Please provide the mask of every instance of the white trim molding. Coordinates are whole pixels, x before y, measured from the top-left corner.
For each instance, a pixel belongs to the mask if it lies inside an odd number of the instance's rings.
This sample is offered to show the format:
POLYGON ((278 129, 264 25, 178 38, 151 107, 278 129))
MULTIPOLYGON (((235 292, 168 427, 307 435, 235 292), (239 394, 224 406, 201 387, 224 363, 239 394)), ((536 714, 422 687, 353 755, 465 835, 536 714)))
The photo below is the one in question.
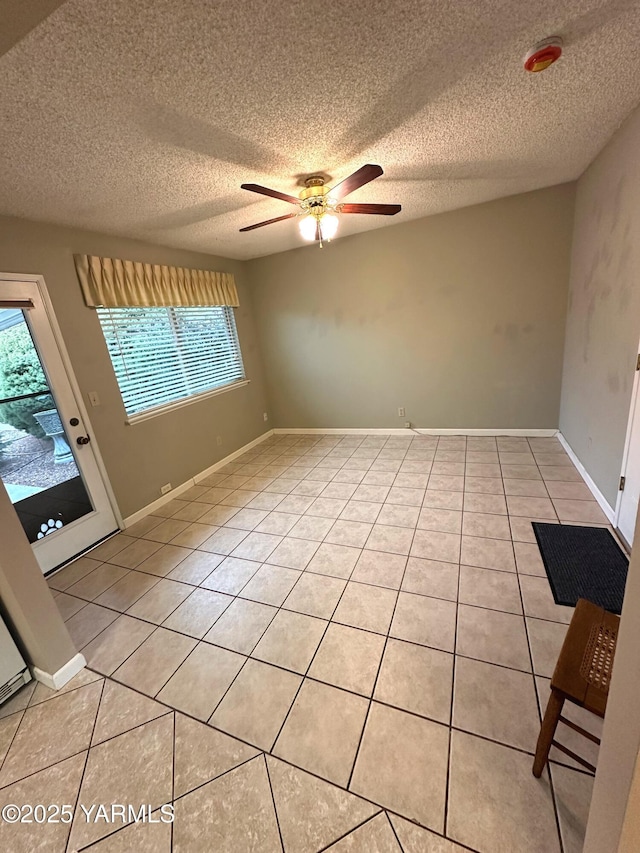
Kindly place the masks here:
POLYGON ((401 428, 391 429, 338 428, 279 428, 273 430, 273 434, 281 435, 284 434, 303 435, 307 434, 318 435, 364 435, 368 434, 391 435, 410 435, 414 430, 401 428))
POLYGON ((34 666, 32 672, 34 678, 48 687, 54 690, 58 690, 66 684, 86 666, 86 660, 82 654, 78 653, 53 674, 48 673, 34 666))
POLYGON ((559 441, 565 450, 582 477, 597 502, 612 525, 615 526, 616 511, 611 506, 585 468, 561 432, 558 432, 557 437, 559 441))
POLYGON ((166 494, 127 517, 123 519, 123 529, 125 530, 157 509, 163 506, 201 481, 211 474, 219 470, 249 450, 258 445, 273 435, 274 430, 269 430, 196 475, 173 489, 166 494))
POLYGON ((273 434, 337 434, 358 435, 371 434, 409 436, 413 434, 436 435, 496 436, 554 437, 557 433, 557 429, 516 429, 510 428, 500 429, 478 428, 442 429, 414 427, 410 428, 376 428, 372 429, 356 428, 278 428, 273 430, 273 434))
POLYGON ((228 384, 193 395, 162 405, 156 406, 128 416, 125 421, 126 424, 132 426, 167 413, 233 390, 249 385, 251 380, 247 379, 242 379, 228 384))
MULTIPOLYGON (((640 370, 636 369, 634 376, 632 392, 630 403, 628 420, 625 438, 621 469, 621 477, 626 476, 629 459, 634 423, 636 408, 638 405, 638 396, 640 388, 640 370)), ((623 497, 623 491, 618 491, 616 502, 614 527, 617 527, 620 516, 623 497)), ((638 348, 638 358, 640 364, 640 342, 638 348)))
POLYGON ((503 429, 483 428, 440 429, 420 428, 416 428, 405 432, 416 432, 427 435, 440 435, 444 436, 451 435, 481 436, 498 437, 502 436, 529 437, 553 437, 557 435, 557 429, 544 429, 540 428, 532 429, 507 428, 503 429))
POLYGON ((216 472, 232 461, 266 440, 273 435, 274 430, 269 430, 245 445, 193 477, 194 483, 196 485, 211 474, 216 472))

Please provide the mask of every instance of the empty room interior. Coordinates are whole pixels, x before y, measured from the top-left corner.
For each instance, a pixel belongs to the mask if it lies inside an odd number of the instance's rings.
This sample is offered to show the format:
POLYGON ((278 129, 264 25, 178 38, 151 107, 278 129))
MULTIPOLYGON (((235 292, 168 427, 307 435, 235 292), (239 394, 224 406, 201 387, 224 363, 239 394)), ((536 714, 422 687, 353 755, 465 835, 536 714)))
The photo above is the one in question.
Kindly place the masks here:
POLYGON ((633 550, 640 485, 640 6, 628 0, 447 3, 434 0, 328 0, 320 5, 291 0, 0 0, 0 849, 13 853, 322 853, 633 853, 640 850, 640 558, 633 550))

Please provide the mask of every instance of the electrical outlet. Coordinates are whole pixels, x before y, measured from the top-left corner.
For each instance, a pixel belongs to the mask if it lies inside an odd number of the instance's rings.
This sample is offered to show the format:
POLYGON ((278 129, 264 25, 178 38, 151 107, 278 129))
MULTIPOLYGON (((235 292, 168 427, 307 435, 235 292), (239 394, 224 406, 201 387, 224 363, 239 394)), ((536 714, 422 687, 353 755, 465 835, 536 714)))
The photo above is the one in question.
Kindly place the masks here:
POLYGON ((95 391, 89 391, 88 394, 88 398, 91 406, 96 407, 100 405, 100 401, 98 393, 95 391))
POLYGON ((265 422, 268 421, 268 414, 269 413, 265 412, 263 414, 263 419, 265 422))
POLYGON ((168 483, 162 486, 161 485, 160 491, 161 495, 164 495, 171 491, 172 488, 171 483, 168 483))
POLYGON ((221 436, 217 436, 216 438, 216 442, 218 446, 221 446, 222 444, 222 438, 221 436))
POLYGON ((398 410, 398 416, 401 417, 405 417, 405 408, 403 407, 399 407, 398 410))
POLYGON ((407 429, 411 429, 412 425, 410 421, 406 421, 404 424, 404 427, 407 429))

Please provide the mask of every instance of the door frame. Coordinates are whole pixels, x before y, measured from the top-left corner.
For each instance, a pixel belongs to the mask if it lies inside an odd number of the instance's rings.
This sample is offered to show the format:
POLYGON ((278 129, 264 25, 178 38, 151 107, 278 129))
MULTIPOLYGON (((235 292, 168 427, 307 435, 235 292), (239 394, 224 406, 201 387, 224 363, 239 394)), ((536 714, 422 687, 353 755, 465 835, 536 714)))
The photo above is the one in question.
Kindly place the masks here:
MULTIPOLYGON (((620 476, 625 476, 630 450, 633 425, 636 409, 640 404, 640 369, 636 368, 634 377, 629 409, 620 476)), ((613 523, 613 525, 618 535, 621 535, 618 528, 618 524, 623 496, 623 491, 619 490, 617 495, 613 523)), ((637 358, 640 358, 640 339, 637 349, 637 358)), ((629 545, 623 537, 626 545, 629 545)))
MULTIPOLYGON (((83 399, 83 395, 76 379, 71 360, 69 356, 46 284, 44 276, 35 274, 0 272, 0 284, 4 281, 35 284, 42 302, 63 367, 83 423, 91 424, 91 420, 83 399)), ((92 429, 92 451, 107 494, 108 500, 119 528, 124 529, 124 522, 116 500, 102 455, 95 437, 95 430, 92 429)))

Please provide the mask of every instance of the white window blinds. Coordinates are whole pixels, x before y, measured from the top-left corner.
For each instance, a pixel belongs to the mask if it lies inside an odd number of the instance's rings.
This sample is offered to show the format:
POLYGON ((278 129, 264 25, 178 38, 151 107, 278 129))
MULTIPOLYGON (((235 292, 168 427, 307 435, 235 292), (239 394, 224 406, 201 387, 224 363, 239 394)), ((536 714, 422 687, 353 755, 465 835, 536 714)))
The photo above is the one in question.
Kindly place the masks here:
POLYGON ((132 415, 160 407, 244 380, 244 370, 232 307, 207 307, 144 307, 96 308, 98 314, 127 414, 132 415))

